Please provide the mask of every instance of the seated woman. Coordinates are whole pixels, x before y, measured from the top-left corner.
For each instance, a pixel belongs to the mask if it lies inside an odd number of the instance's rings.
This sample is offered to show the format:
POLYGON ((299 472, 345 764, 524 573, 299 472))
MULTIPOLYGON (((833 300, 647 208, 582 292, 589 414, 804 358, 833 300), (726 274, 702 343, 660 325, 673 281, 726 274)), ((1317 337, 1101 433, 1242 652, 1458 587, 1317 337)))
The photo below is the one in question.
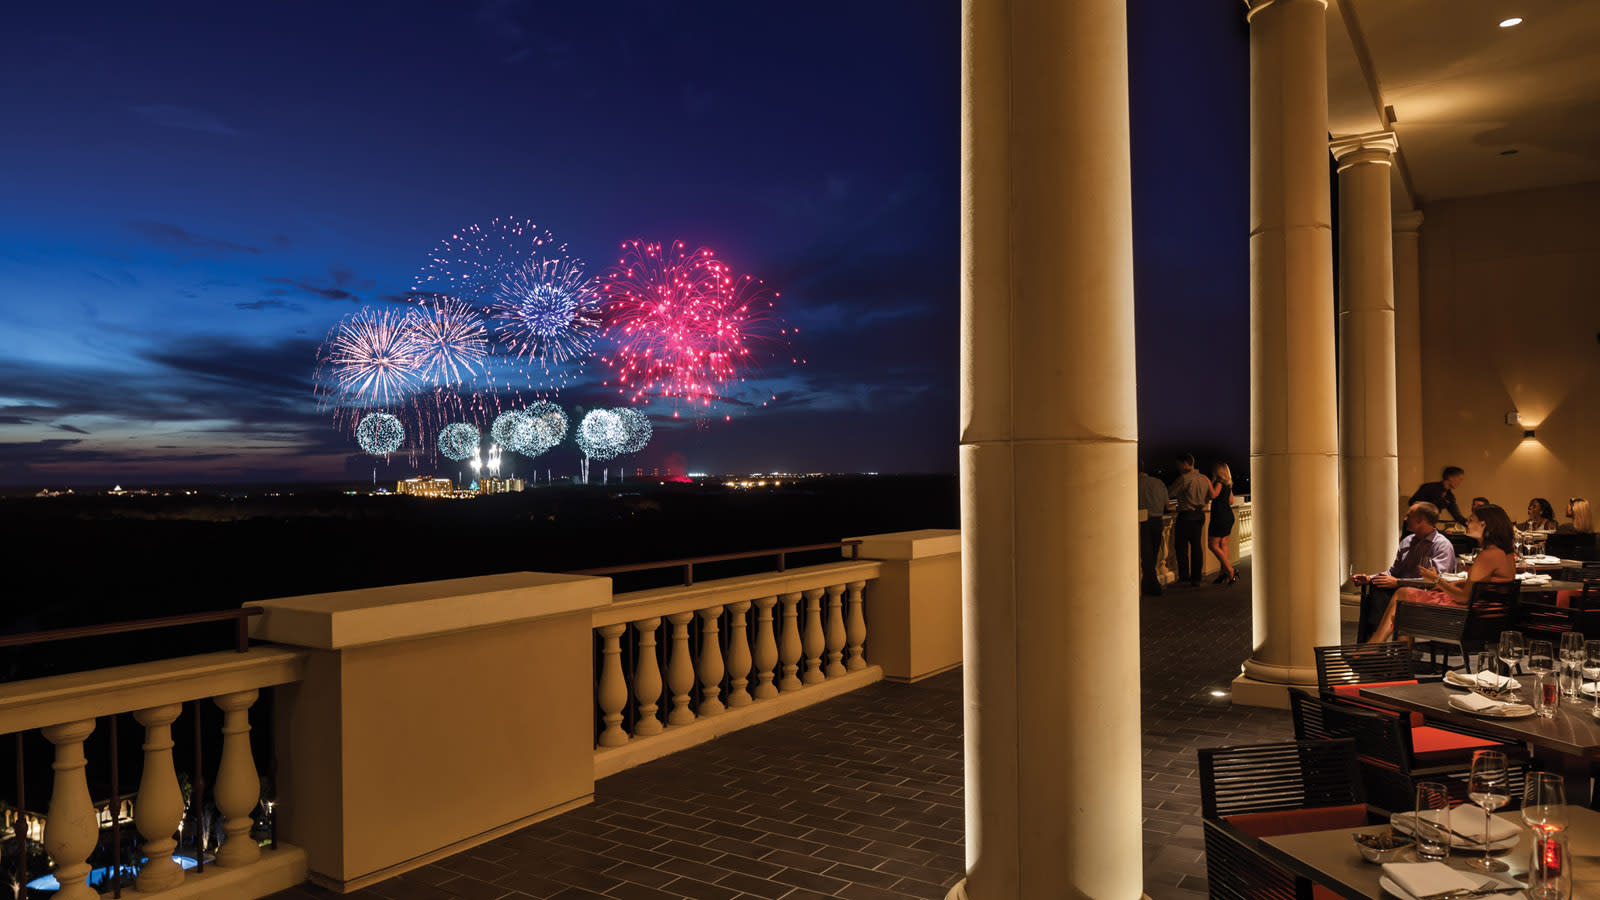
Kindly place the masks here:
POLYGON ((1392 639, 1395 615, 1400 601, 1421 602, 1465 607, 1475 582, 1509 582, 1515 579, 1514 530, 1507 514, 1498 506, 1490 505, 1481 507, 1469 514, 1467 521, 1468 533, 1480 542, 1481 549, 1472 564, 1465 579, 1453 582, 1441 581, 1439 571, 1424 567, 1420 569, 1423 579, 1434 585, 1432 589, 1402 588, 1394 594, 1382 620, 1368 642, 1384 642, 1392 639))
POLYGON ((1565 523, 1556 528, 1557 533, 1566 534, 1591 534, 1595 532, 1593 517, 1590 504, 1585 498, 1573 498, 1569 500, 1566 515, 1573 520, 1569 525, 1565 523))
POLYGON ((1522 531, 1535 532, 1553 532, 1557 530, 1558 524, 1554 518, 1554 511, 1550 502, 1544 498, 1533 498, 1528 505, 1528 519, 1516 527, 1522 531))

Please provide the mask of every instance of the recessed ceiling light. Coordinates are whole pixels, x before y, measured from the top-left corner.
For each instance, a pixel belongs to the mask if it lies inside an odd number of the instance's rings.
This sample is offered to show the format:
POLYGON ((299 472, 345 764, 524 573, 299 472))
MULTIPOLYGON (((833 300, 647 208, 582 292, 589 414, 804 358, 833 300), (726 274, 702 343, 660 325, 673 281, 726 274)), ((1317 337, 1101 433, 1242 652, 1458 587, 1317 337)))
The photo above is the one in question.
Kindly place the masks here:
POLYGON ((1522 17, 1510 17, 1499 22, 1499 27, 1504 28, 1508 28, 1520 25, 1524 21, 1522 17))

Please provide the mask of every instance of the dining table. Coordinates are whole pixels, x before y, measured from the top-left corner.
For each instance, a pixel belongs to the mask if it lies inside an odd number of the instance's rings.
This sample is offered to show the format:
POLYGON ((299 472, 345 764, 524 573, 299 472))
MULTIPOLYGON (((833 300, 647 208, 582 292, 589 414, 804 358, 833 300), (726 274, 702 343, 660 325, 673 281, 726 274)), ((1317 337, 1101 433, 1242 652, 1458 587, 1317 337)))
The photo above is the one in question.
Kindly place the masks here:
MULTIPOLYGON (((1462 693, 1466 690, 1451 687, 1441 682, 1362 686, 1359 695, 1393 707, 1421 713, 1426 717, 1469 726, 1481 732, 1529 744, 1537 749, 1586 760, 1600 758, 1600 719, 1592 715, 1595 704, 1593 697, 1580 695, 1580 700, 1561 700, 1552 718, 1533 715, 1517 718, 1506 718, 1468 713, 1449 704, 1449 696, 1462 693)), ((1530 686, 1524 685, 1521 693, 1531 702, 1530 686)))
MULTIPOLYGON (((1364 860, 1352 836, 1357 833, 1382 831, 1383 825, 1342 828, 1261 838, 1266 854, 1278 865, 1349 900, 1383 900, 1394 897, 1380 886, 1381 866, 1364 860)), ((1566 830, 1573 875, 1573 900, 1600 900, 1600 813, 1574 804, 1569 806, 1569 824, 1566 830)), ((1510 867, 1506 874, 1526 884, 1530 852, 1531 830, 1524 826, 1517 810, 1495 814, 1519 827, 1518 845, 1495 855, 1510 867)), ((1455 848, 1445 862, 1453 868, 1466 869, 1471 858, 1481 855, 1481 851, 1455 848)), ((1477 807, 1459 806, 1452 814, 1482 815, 1477 807)), ((1416 861, 1408 853, 1406 861, 1416 861)))

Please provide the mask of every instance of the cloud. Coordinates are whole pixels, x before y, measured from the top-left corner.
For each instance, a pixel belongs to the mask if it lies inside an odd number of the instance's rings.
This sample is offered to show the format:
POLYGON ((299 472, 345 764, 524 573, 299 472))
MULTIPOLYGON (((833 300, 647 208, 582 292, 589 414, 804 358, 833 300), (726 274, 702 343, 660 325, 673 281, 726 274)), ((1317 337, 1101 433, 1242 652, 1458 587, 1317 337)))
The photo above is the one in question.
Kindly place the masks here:
POLYGON ((128 106, 129 111, 154 124, 165 127, 228 136, 238 136, 241 132, 225 124, 216 114, 202 110, 170 104, 153 104, 147 105, 128 106))
POLYGON ((92 433, 79 427, 64 423, 57 423, 52 426, 58 430, 76 434, 87 435, 92 433))
POLYGON ((261 254, 260 248, 197 234, 175 224, 143 220, 135 220, 124 223, 127 227, 158 247, 194 256, 213 257, 234 253, 261 254))
POLYGON ((251 302, 237 302, 233 304, 237 309, 246 310, 284 309, 295 312, 304 312, 306 307, 297 303, 290 303, 280 300, 260 300, 251 302))
POLYGON ((359 298, 350 292, 338 287, 327 287, 316 284, 309 280, 283 277, 266 277, 262 280, 270 283, 289 285, 303 293, 326 300, 360 302, 359 298))
POLYGON ((20 425, 31 424, 35 421, 33 418, 13 415, 0 415, 0 425, 20 425))

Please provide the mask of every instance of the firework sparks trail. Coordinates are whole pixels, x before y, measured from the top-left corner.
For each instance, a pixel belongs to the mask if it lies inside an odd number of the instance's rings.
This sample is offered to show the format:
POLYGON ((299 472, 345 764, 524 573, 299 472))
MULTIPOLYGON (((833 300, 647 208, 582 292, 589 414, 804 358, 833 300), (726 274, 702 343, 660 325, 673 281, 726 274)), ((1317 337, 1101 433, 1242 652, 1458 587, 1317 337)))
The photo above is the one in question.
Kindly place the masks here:
POLYGON ((568 428, 568 417, 560 407, 548 401, 538 401, 527 408, 523 413, 529 420, 533 436, 528 449, 521 452, 529 456, 535 456, 558 445, 565 439, 568 428))
POLYGON ((637 453, 647 445, 653 434, 653 427, 647 415, 638 409, 631 407, 623 407, 613 410, 621 419, 624 432, 624 440, 619 453, 624 454, 637 453))
POLYGON ((779 296, 749 275, 737 276, 707 248, 688 251, 680 240, 669 248, 633 240, 622 245, 623 257, 602 276, 601 290, 605 299, 606 334, 617 345, 613 354, 601 358, 610 369, 619 392, 633 403, 657 401, 689 405, 702 413, 734 391, 758 360, 751 347, 760 345, 763 355, 771 354, 767 345, 783 345, 790 331, 775 314, 773 301, 779 296))
POLYGON ((613 409, 595 409, 586 413, 580 421, 575 438, 578 447, 588 459, 608 460, 620 454, 629 439, 622 417, 613 409))
POLYGON ((419 376, 439 387, 456 387, 482 373, 489 348, 489 337, 482 315, 472 307, 448 297, 432 297, 410 314, 408 325, 416 355, 419 376))

